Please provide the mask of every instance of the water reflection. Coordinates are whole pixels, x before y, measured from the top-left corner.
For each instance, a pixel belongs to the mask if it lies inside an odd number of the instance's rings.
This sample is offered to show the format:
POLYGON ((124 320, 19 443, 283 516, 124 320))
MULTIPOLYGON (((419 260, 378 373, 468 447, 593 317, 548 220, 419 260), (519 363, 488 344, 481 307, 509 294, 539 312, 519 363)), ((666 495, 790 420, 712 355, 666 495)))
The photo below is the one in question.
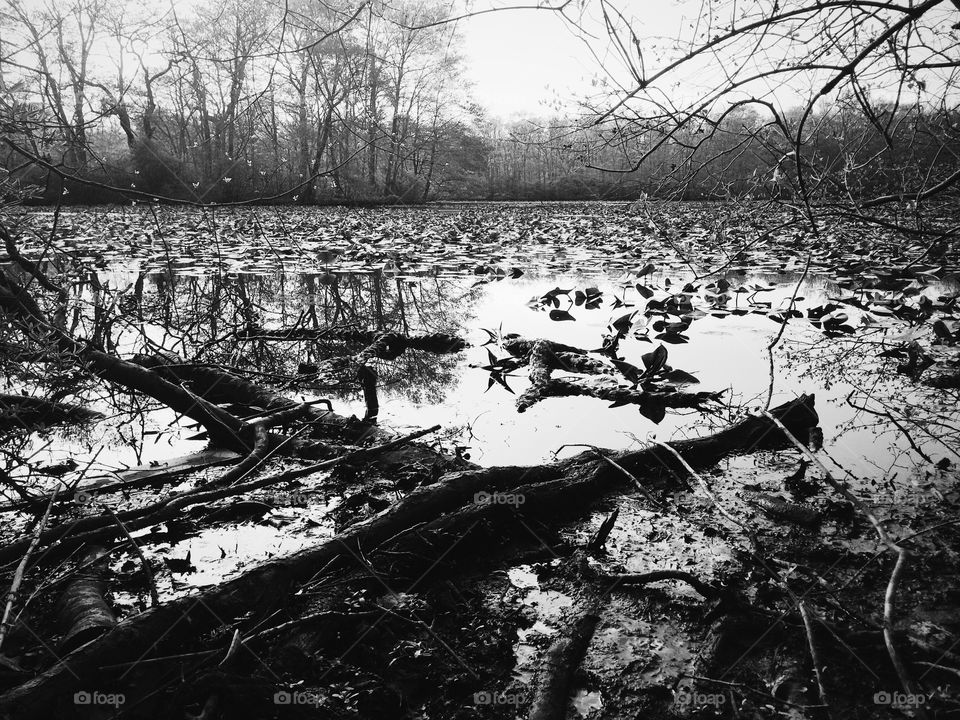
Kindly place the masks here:
MULTIPOLYGON (((124 355, 168 351, 201 363, 235 368, 250 379, 299 398, 330 397, 339 411, 363 416, 362 396, 353 375, 331 376, 312 372, 326 361, 358 352, 364 345, 352 331, 445 332, 465 337, 472 345, 462 353, 444 356, 409 350, 394 361, 380 363, 381 422, 395 427, 440 425, 481 464, 529 464, 551 459, 564 444, 577 443, 619 448, 707 432, 728 423, 745 408, 779 404, 805 392, 815 392, 831 457, 858 476, 885 477, 911 473, 915 459, 903 437, 888 423, 869 422, 845 400, 869 383, 872 394, 898 404, 919 402, 917 386, 900 376, 884 371, 870 340, 829 338, 805 321, 789 322, 776 353, 771 377, 767 347, 780 328, 765 312, 700 316, 686 332, 690 343, 668 345, 670 364, 699 377, 698 390, 726 390, 725 406, 708 415, 693 411, 672 412, 657 426, 639 414, 635 406, 610 407, 596 398, 548 398, 520 416, 515 409, 515 396, 499 385, 488 388, 488 352, 491 334, 512 333, 587 348, 599 348, 613 318, 644 306, 642 298, 609 275, 586 272, 528 274, 478 284, 475 276, 414 278, 382 269, 361 273, 333 272, 288 273, 142 272, 121 263, 90 271, 58 263, 56 268, 69 287, 69 299, 59 315, 71 331, 124 355), (605 300, 593 309, 570 303, 574 321, 556 322, 535 300, 553 287, 582 288, 590 286, 602 292, 605 300)), ((117 467, 163 461, 201 446, 187 439, 195 431, 164 407, 98 384, 84 383, 74 390, 79 400, 105 413, 109 419, 92 428, 59 430, 31 440, 24 449, 51 463, 67 454, 89 459, 100 443, 110 446, 97 462, 117 467)), ((800 276, 796 273, 729 273, 730 283, 771 287, 761 299, 775 309, 787 306, 800 276)), ((811 274, 797 291, 807 308, 842 294, 842 289, 822 275, 811 274)), ((38 383, 49 391, 77 375, 9 375, 8 384, 38 383)), ((641 355, 657 346, 630 335, 619 346, 625 361, 641 366, 641 355)), ((523 368, 508 380, 517 395, 528 386, 523 368)), ((754 310, 747 295, 735 295, 728 309, 754 310)), ((661 288, 667 276, 660 270, 649 281, 661 288)))

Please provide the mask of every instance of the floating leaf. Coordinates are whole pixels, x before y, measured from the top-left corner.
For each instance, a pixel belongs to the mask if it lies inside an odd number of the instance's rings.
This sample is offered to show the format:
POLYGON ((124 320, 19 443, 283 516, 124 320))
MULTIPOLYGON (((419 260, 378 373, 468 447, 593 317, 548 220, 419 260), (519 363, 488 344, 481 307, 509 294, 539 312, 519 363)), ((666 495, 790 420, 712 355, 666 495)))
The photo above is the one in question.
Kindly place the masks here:
POLYGON ((654 350, 641 356, 642 361, 646 370, 645 374, 649 376, 654 374, 660 370, 666 363, 668 356, 668 350, 661 344, 654 350))
POLYGON ((558 321, 575 321, 575 319, 567 310, 554 309, 549 312, 549 316, 551 320, 558 321))
POLYGON ((635 384, 637 383, 641 375, 640 369, 628 362, 617 360, 611 360, 612 364, 619 370, 628 381, 635 384))
POLYGON ((648 299, 652 298, 654 294, 653 290, 646 286, 638 283, 636 286, 637 291, 640 293, 643 298, 648 299))
POLYGON ((700 380, 688 372, 678 369, 672 369, 665 373, 663 377, 668 381, 680 384, 699 384, 700 380))
POLYGON ((654 264, 650 263, 646 265, 641 269, 637 272, 636 276, 639 278, 649 274, 655 271, 656 267, 654 264))
POLYGON ((635 314, 636 313, 632 312, 623 315, 614 320, 611 324, 611 327, 624 337, 629 332, 632 327, 635 314))
POLYGON ((640 414, 658 425, 664 418, 666 413, 664 404, 654 401, 648 401, 640 404, 638 407, 640 414))
POLYGON ((676 333, 669 332, 667 333, 662 333, 655 336, 655 338, 671 344, 684 344, 689 342, 689 338, 683 335, 676 333))

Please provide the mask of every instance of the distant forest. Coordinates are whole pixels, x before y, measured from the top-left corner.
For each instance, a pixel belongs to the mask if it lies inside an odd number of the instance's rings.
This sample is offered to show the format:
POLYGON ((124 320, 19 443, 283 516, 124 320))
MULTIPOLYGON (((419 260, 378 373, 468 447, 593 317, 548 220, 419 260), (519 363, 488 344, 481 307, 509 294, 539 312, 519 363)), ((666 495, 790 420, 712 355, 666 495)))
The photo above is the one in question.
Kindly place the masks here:
MULTIPOLYGON (((459 49, 462 23, 450 22, 448 5, 426 2, 339 4, 294 0, 286 5, 258 0, 203 0, 182 17, 172 9, 160 12, 132 3, 85 0, 27 4, 17 0, 0 0, 0 195, 31 201, 101 202, 155 197, 200 202, 258 201, 291 203, 418 202, 436 199, 633 199, 645 195, 668 198, 783 197, 796 192, 797 167, 788 131, 803 111, 765 113, 762 103, 707 107, 677 123, 620 119, 585 98, 576 113, 503 121, 489 117, 471 98, 459 49)), ((870 197, 925 183, 954 169, 960 148, 960 119, 953 110, 915 101, 864 101, 856 86, 803 119, 805 160, 822 195, 870 197)))

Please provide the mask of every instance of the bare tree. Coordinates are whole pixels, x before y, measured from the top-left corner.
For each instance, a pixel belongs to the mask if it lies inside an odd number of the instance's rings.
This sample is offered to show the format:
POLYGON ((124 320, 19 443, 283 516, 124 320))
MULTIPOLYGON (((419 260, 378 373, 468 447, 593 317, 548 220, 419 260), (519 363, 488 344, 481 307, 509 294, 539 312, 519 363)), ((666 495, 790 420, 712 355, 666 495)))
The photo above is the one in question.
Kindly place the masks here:
POLYGON ((957 170, 956 94, 960 56, 957 4, 938 0, 920 2, 804 0, 700 3, 691 24, 672 39, 645 37, 642 22, 629 16, 630 3, 601 0, 593 6, 595 26, 581 21, 580 31, 602 26, 606 45, 620 63, 607 62, 608 81, 585 104, 585 124, 604 131, 603 146, 621 144, 629 150, 622 163, 594 166, 627 174, 675 149, 682 160, 671 160, 675 174, 711 173, 736 178, 739 194, 772 195, 799 208, 813 225, 825 212, 889 223, 885 205, 912 202, 913 215, 894 221, 903 231, 929 232, 922 219, 924 204, 950 192, 960 178, 957 170), (737 165, 737 158, 749 158, 749 166, 737 165))

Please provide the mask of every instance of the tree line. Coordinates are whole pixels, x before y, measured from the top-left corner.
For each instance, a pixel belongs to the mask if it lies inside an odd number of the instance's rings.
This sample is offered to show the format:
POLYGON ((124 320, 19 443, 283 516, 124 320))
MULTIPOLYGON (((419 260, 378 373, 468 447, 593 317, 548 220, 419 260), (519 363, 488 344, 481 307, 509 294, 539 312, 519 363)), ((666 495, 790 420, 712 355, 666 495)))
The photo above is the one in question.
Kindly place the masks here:
MULTIPOLYGON (((815 186, 822 198, 878 198, 949 177, 957 157, 957 112, 947 93, 939 104, 923 96, 922 67, 902 66, 897 96, 877 92, 854 75, 829 101, 783 109, 764 99, 736 100, 724 92, 705 103, 671 107, 610 90, 582 100, 577 111, 507 121, 489 116, 471 97, 461 48, 463 24, 447 4, 418 0, 319 3, 315 0, 277 3, 204 0, 185 9, 158 10, 138 1, 74 0, 26 5, 22 0, 2 0, 0 15, 0 193, 40 201, 95 202, 154 198, 206 202, 419 202, 434 199, 633 199, 643 196, 716 199, 737 196, 793 198, 815 186)), ((612 25, 608 40, 621 40, 633 27, 612 25)), ((760 16, 776 28, 780 15, 760 16)))

